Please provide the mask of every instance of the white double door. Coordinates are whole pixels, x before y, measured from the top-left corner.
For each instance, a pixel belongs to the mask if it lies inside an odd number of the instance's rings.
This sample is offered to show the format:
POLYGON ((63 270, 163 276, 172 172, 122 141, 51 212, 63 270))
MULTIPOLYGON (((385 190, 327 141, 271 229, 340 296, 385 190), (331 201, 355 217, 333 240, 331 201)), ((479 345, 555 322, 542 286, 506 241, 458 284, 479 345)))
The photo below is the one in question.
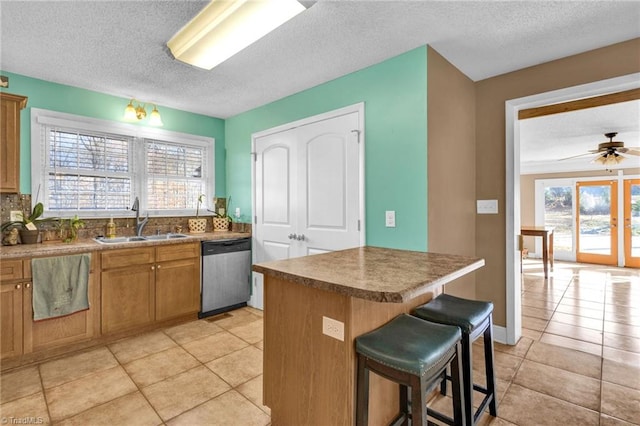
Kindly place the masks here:
MULTIPOLYGON (((362 112, 359 108, 350 112, 336 112, 324 116, 310 118, 302 125, 254 135, 254 210, 255 214, 253 240, 254 263, 285 259, 360 246, 364 244, 363 201, 363 167, 362 112)), ((251 305, 262 308, 262 275, 254 273, 251 305)))

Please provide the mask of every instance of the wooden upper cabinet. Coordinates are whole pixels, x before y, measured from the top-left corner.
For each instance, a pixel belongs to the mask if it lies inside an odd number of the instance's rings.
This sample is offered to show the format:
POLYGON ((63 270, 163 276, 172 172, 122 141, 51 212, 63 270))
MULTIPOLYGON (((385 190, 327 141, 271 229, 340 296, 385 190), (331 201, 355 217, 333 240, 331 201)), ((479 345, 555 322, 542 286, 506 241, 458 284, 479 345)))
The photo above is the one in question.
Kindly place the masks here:
POLYGON ((0 118, 0 192, 5 193, 19 193, 20 187, 19 183, 20 167, 20 111, 26 107, 27 97, 0 92, 1 113, 0 118))

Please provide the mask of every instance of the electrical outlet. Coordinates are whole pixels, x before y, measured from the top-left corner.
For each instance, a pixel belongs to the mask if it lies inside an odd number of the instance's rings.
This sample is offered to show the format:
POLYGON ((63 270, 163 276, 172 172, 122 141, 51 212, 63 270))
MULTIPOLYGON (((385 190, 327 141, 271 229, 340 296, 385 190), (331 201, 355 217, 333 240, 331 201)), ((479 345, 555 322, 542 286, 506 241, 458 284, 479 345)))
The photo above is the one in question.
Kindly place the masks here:
POLYGON ((395 221, 395 211, 386 211, 385 214, 385 226, 388 227, 394 227, 396 226, 395 221))
POLYGON ((240 208, 238 207, 236 207, 235 212, 235 217, 239 219, 240 217, 240 208))
POLYGON ((21 221, 22 219, 22 215, 23 215, 22 211, 10 211, 10 221, 21 221))
POLYGON ((323 334, 331 337, 344 342, 344 323, 327 317, 323 316, 323 334))

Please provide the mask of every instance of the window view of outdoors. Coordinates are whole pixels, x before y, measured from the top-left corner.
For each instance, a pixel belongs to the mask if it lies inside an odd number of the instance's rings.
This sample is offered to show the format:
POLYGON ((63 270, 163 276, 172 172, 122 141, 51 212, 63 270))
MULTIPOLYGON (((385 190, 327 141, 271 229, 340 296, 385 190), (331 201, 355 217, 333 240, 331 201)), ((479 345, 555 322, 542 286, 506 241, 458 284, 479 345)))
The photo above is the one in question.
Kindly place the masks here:
POLYGON ((555 187, 545 187, 545 226, 554 227, 554 252, 564 251, 572 252, 572 230, 573 226, 572 211, 573 207, 572 194, 572 187, 568 186, 559 186, 555 187))
POLYGON ((611 255, 611 189, 609 185, 587 185, 579 187, 579 249, 581 253, 611 255))
POLYGON ((640 185, 631 185, 631 251, 633 257, 640 257, 640 185))
POLYGON ((106 210, 116 208, 125 208, 129 202, 132 182, 129 160, 130 140, 107 135, 98 135, 58 130, 50 130, 49 135, 49 161, 47 165, 48 206, 51 211, 74 210, 106 210))

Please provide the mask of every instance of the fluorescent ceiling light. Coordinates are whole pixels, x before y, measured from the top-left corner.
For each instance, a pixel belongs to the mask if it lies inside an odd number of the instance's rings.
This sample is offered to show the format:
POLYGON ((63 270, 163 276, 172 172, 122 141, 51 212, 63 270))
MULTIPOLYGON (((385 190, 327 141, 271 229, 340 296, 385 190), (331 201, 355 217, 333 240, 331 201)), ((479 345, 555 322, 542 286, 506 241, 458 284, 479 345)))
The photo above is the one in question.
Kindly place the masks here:
POLYGON ((197 67, 209 70, 216 66, 306 9, 295 0, 214 0, 170 39, 167 45, 175 59, 197 67))

